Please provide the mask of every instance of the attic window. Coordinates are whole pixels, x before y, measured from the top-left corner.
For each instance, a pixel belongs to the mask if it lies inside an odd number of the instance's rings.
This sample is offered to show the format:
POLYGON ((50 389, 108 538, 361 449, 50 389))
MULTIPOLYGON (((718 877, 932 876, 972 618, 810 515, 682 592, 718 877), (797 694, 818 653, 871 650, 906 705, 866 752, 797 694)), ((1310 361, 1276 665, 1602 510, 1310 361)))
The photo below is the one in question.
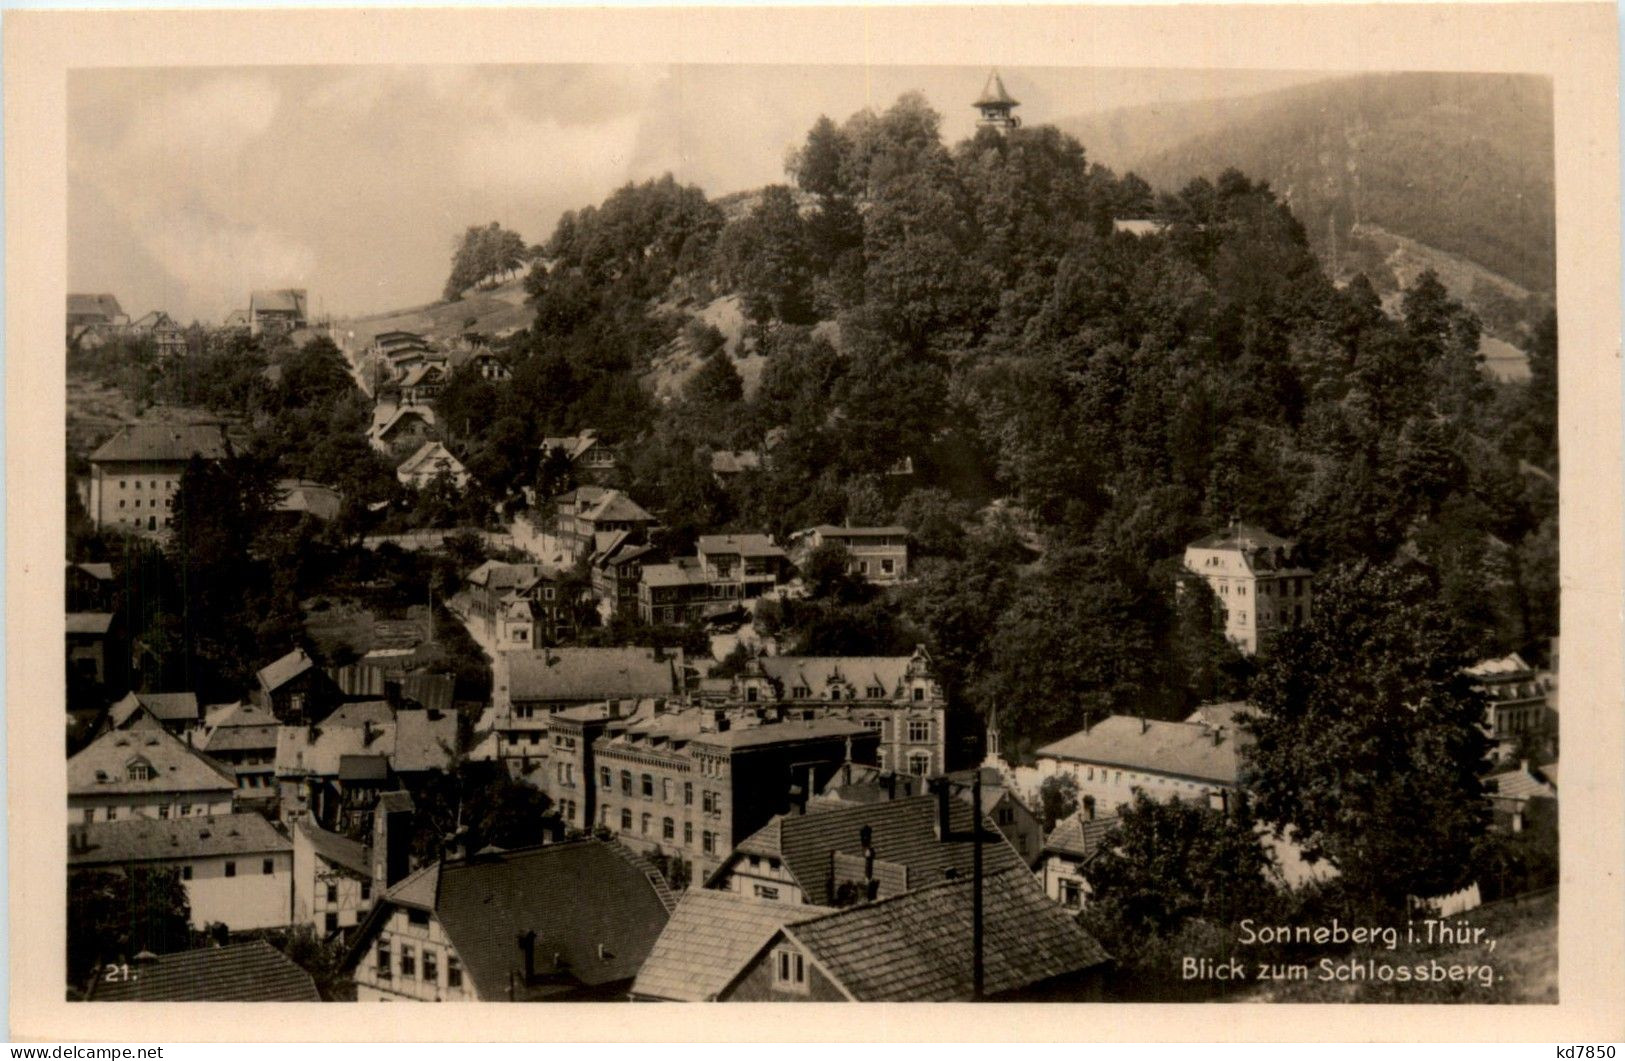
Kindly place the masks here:
POLYGON ((777 990, 799 993, 807 993, 806 969, 804 956, 798 951, 790 947, 779 947, 773 952, 774 970, 774 979, 773 986, 777 990))
POLYGON ((152 766, 145 759, 137 758, 127 763, 125 768, 127 779, 133 781, 148 781, 153 779, 154 773, 152 766))

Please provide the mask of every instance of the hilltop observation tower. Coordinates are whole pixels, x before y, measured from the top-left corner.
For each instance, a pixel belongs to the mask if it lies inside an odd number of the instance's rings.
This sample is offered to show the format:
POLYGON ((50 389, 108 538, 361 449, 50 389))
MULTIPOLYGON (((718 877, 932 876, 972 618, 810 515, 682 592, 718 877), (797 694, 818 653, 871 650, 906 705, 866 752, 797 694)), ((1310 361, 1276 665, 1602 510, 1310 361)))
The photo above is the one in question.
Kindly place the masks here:
POLYGON ((1022 120, 1011 113, 1020 103, 1009 95, 997 70, 991 72, 981 95, 972 105, 980 111, 981 116, 977 126, 996 129, 1002 133, 1019 127, 1022 120))

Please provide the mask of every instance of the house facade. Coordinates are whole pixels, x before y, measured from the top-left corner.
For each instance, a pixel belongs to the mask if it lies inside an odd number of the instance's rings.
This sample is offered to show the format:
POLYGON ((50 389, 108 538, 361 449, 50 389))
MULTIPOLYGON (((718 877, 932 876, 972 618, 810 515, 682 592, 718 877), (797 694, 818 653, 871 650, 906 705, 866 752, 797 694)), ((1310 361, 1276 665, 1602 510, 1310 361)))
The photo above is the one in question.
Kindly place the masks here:
POLYGON ((1111 716, 1093 726, 1037 750, 1038 777, 1069 776, 1077 783, 1079 802, 1087 816, 1109 817, 1139 794, 1161 801, 1178 799, 1220 809, 1229 807, 1240 789, 1241 750, 1250 739, 1244 728, 1198 722, 1168 722, 1121 715, 1111 716))
POLYGON ((766 534, 730 534, 700 536, 694 557, 680 557, 669 563, 644 565, 638 598, 639 619, 649 624, 672 625, 688 623, 733 610, 768 593, 788 578, 789 558, 766 534))
POLYGON ((543 461, 556 451, 563 453, 570 463, 572 472, 577 481, 602 486, 612 481, 618 466, 618 459, 614 448, 599 438, 595 429, 585 429, 575 436, 545 437, 540 447, 543 461))
POLYGON ((798 563, 822 545, 834 543, 845 549, 848 555, 848 573, 876 585, 892 585, 909 578, 909 530, 903 526, 843 527, 820 525, 797 533, 793 538, 795 553, 798 563))
POLYGON ((306 819, 291 827, 293 887, 293 923, 311 926, 319 935, 330 936, 360 924, 372 906, 373 888, 371 853, 366 846, 345 836, 324 830, 306 819))
POLYGON ((68 760, 68 788, 69 822, 76 824, 102 823, 138 818, 164 820, 232 814, 237 786, 235 778, 225 767, 202 755, 160 727, 148 726, 111 731, 97 738, 68 760))
POLYGON ((307 293, 305 289, 262 289, 251 292, 248 314, 249 327, 251 335, 276 334, 285 334, 308 326, 307 293))
POLYGON ((641 541, 659 521, 623 492, 592 485, 585 485, 558 496, 554 501, 556 533, 574 558, 579 559, 590 556, 594 551, 609 544, 615 534, 628 534, 641 541))
POLYGON ((292 844, 258 813, 227 814, 165 819, 148 818, 70 825, 69 870, 126 869, 135 866, 178 869, 188 898, 194 928, 220 922, 233 932, 282 927, 292 924, 293 870, 292 844))
POLYGON ((822 716, 846 718, 859 723, 879 736, 878 766, 927 778, 946 771, 946 700, 931 660, 922 644, 908 657, 830 657, 762 656, 750 661, 733 682, 729 701, 735 705, 782 704, 816 712, 822 716))
POLYGON ((441 441, 427 441, 397 467, 396 476, 401 483, 411 489, 421 490, 426 488, 442 475, 448 476, 453 484, 459 489, 464 488, 472 478, 467 469, 441 441))
POLYGON ((193 743, 196 748, 234 773, 237 785, 237 803, 242 806, 258 803, 273 807, 277 797, 275 777, 275 762, 278 737, 278 722, 269 710, 250 702, 210 707, 193 743))
POLYGON ((1297 557, 1297 543, 1245 524, 1234 523, 1224 530, 1187 545, 1183 566, 1209 584, 1225 613, 1225 634, 1245 655, 1253 655, 1279 630, 1300 625, 1311 616, 1313 574, 1297 557))
POLYGON ((179 425, 142 423, 127 425, 91 454, 86 509, 96 527, 120 529, 136 533, 165 532, 170 525, 172 504, 186 466, 193 456, 212 462, 227 458, 231 452, 222 424, 179 425))

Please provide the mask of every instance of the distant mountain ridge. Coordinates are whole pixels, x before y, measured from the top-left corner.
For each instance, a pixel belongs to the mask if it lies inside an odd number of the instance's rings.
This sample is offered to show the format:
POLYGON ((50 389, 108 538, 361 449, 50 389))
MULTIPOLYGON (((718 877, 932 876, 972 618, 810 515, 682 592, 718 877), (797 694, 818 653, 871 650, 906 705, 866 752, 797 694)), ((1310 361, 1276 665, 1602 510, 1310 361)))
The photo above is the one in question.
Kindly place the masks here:
POLYGON ((1289 203, 1335 274, 1363 265, 1358 239, 1348 242, 1355 225, 1373 225, 1483 267, 1532 293, 1549 296, 1555 286, 1555 216, 1551 85, 1547 79, 1529 75, 1404 73, 1337 78, 1244 98, 1151 105, 1062 119, 1054 123, 1081 140, 1093 159, 1121 173, 1132 170, 1160 190, 1176 191, 1194 177, 1212 178, 1230 166, 1267 181, 1289 203))

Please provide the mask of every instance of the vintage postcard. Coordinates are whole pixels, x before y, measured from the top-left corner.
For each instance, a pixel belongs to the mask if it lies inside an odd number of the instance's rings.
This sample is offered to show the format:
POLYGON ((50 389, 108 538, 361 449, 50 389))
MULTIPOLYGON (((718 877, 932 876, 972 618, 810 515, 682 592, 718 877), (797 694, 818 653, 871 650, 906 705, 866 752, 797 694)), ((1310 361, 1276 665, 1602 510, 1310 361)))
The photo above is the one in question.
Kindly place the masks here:
POLYGON ((1625 1031, 1620 876, 1622 733, 1617 39, 1605 5, 32 13, 8 18, 6 45, 9 750, 14 1038, 196 1039, 253 1034, 293 1038, 1619 1038, 1625 1031), (625 1001, 791 1005, 606 1009, 625 1001), (946 1002, 923 1027, 897 1005, 946 1002))

